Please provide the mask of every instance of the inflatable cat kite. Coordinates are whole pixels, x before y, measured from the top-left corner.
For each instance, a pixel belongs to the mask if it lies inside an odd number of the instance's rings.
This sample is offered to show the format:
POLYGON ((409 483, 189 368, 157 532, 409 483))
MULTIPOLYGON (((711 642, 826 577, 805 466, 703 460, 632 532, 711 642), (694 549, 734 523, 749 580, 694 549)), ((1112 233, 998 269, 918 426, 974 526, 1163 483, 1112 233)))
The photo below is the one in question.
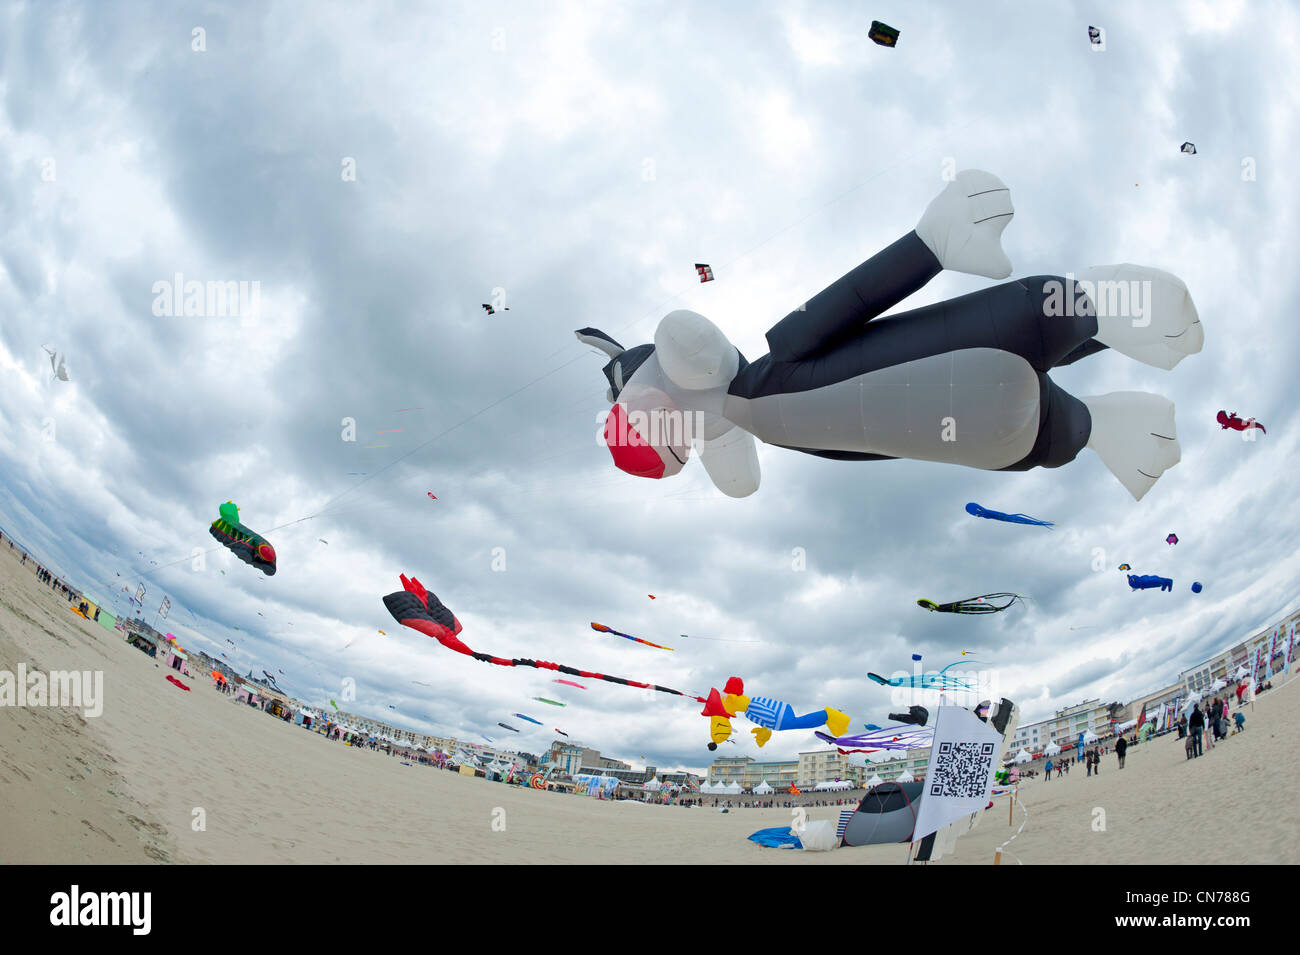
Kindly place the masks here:
POLYGON ((580 329, 578 339, 605 352, 611 411, 605 423, 605 440, 618 467, 636 476, 664 479, 681 471, 694 444, 713 483, 728 496, 745 497, 758 489, 760 474, 755 440, 836 460, 918 459, 992 470, 1064 466, 1085 447, 1092 449, 1137 500, 1180 458, 1172 403, 1161 396, 1133 391, 1078 399, 1057 386, 1046 373, 1108 347, 1166 371, 1203 346, 1203 331, 1185 283, 1158 269, 1127 265, 1088 268, 1075 277, 1032 276, 889 317, 877 318, 945 270, 1003 279, 1012 271, 999 239, 1014 213, 1008 188, 992 174, 968 169, 931 202, 915 229, 819 293, 765 333, 770 352, 750 363, 712 322, 695 312, 676 310, 661 319, 652 343, 625 348, 598 329, 580 329))

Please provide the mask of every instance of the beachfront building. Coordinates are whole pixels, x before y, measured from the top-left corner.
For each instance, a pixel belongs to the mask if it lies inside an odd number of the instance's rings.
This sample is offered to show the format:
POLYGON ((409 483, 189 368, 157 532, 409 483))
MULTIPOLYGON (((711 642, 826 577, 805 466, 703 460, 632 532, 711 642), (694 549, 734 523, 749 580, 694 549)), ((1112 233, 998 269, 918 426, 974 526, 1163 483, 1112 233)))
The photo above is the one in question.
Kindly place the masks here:
POLYGON ((802 752, 798 754, 797 786, 801 789, 811 789, 820 784, 846 780, 851 782, 855 789, 862 778, 862 767, 851 764, 848 757, 832 749, 802 752))
POLYGON ((1234 676, 1242 667, 1258 682, 1270 679, 1276 674, 1285 673, 1297 656, 1296 641, 1297 631, 1300 627, 1300 611, 1291 614, 1275 626, 1267 628, 1243 640, 1180 672, 1179 682, 1185 696, 1195 691, 1204 695, 1214 682, 1235 683, 1234 676))
POLYGON ((802 790, 811 790, 819 784, 847 781, 855 788, 861 788, 873 774, 879 774, 882 779, 892 780, 901 775, 910 775, 917 779, 924 778, 930 751, 928 747, 899 753, 899 758, 862 765, 832 749, 801 752, 795 760, 756 760, 748 756, 717 757, 708 769, 707 782, 714 786, 735 783, 744 791, 754 791, 765 781, 775 792, 784 792, 793 785, 802 790))
MULTIPOLYGON (((741 790, 750 789, 761 781, 750 768, 756 761, 747 756, 716 757, 707 774, 707 781, 711 786, 737 784, 741 790)), ((790 764, 797 776, 797 762, 791 761, 790 764)))
POLYGON ((879 775, 883 780, 892 781, 903 775, 909 775, 916 780, 922 780, 925 776, 931 751, 929 747, 925 747, 898 752, 899 758, 868 763, 863 769, 863 780, 869 779, 874 775, 879 775))
POLYGON ((1099 738, 1110 734, 1114 716, 1124 708, 1118 703, 1103 704, 1095 698, 1057 710, 1054 716, 1034 723, 1020 724, 1010 742, 1009 750, 1014 752, 1023 748, 1032 753, 1040 753, 1048 746, 1054 743, 1064 750, 1076 746, 1080 735, 1094 734, 1099 738))
POLYGON ((577 775, 582 770, 584 747, 578 744, 566 743, 556 740, 541 760, 542 765, 553 765, 556 773, 570 777, 577 775))
POLYGON ((706 777, 709 783, 728 785, 734 782, 743 790, 753 790, 765 780, 774 790, 782 791, 799 782, 800 760, 756 760, 747 756, 716 757, 706 777))
POLYGON ((540 761, 540 765, 553 765, 557 773, 571 777, 579 774, 602 775, 613 775, 615 771, 624 772, 632 772, 631 764, 619 760, 603 757, 600 751, 586 747, 581 744, 555 740, 540 761))
POLYGON ((1121 723, 1138 719, 1145 710, 1148 720, 1156 720, 1185 693, 1182 682, 1178 682, 1136 698, 1125 706, 1116 715, 1117 721, 1121 723))

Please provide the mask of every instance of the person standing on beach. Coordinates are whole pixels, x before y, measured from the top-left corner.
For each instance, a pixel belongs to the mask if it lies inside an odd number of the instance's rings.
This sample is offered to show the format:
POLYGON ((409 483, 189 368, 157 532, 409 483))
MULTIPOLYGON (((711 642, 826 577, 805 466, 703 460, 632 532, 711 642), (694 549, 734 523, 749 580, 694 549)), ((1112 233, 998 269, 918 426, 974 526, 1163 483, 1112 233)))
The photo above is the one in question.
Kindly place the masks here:
POLYGON ((1127 740, 1122 736, 1116 741, 1115 749, 1118 760, 1118 768, 1122 770, 1125 764, 1125 757, 1128 745, 1127 740))
POLYGON ((1053 764, 1050 758, 1048 758, 1045 765, 1045 779, 1050 780, 1053 767, 1053 764))
POLYGON ((1199 707, 1199 704, 1194 704, 1193 710, 1188 722, 1188 730, 1191 735, 1193 743, 1193 759, 1202 755, 1202 743, 1201 736, 1204 724, 1204 717, 1199 707))

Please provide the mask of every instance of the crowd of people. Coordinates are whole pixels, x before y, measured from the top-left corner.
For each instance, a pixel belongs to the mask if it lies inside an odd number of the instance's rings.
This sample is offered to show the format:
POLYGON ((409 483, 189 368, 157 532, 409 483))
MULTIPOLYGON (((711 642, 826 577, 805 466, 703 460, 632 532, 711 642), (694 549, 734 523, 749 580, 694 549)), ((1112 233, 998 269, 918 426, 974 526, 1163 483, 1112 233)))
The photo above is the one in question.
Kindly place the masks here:
MULTIPOLYGON (((70 602, 78 596, 76 592, 69 588, 48 570, 33 560, 33 565, 37 579, 42 583, 47 585, 58 594, 66 598, 70 602)), ((29 556, 25 551, 21 551, 21 565, 25 567, 29 556)), ((16 550, 14 542, 11 538, 8 542, 10 550, 16 550)), ((0 531, 0 542, 4 541, 4 534, 0 531)), ((83 602, 82 607, 88 608, 83 602)))
POLYGON ((1230 715, 1230 696, 1216 697, 1202 710, 1199 702, 1194 705, 1190 715, 1180 716, 1177 726, 1179 738, 1186 738, 1186 759, 1198 758, 1214 747, 1215 743, 1244 730, 1246 719, 1242 709, 1248 703, 1253 707, 1253 693, 1247 699, 1242 695, 1247 692, 1247 685, 1244 681, 1237 689, 1238 710, 1230 715))

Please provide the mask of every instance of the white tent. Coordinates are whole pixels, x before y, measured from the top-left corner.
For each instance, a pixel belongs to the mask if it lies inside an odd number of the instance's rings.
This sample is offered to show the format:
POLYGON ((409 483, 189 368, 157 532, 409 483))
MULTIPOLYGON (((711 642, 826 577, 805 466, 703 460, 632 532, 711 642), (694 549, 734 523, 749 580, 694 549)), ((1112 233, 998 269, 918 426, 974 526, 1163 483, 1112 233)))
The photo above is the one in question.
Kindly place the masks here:
POLYGON ((1032 761, 1032 756, 1026 749, 1022 748, 1015 756, 1014 759, 1015 763, 1020 764, 1028 763, 1032 761))
POLYGON ((1084 733, 1084 740, 1085 744, 1098 742, 1099 738, 1093 731, 1089 730, 1084 733))
POLYGON ((765 778, 764 778, 758 786, 754 788, 753 793, 762 795, 774 793, 773 789, 770 785, 765 778))
POLYGON ((814 791, 833 791, 846 790, 850 788, 850 784, 846 781, 840 780, 834 781, 824 781, 815 785, 814 791))
POLYGON ((1116 725, 1114 728, 1115 734, 1121 734, 1136 726, 1137 722, 1136 718, 1116 725))
POLYGON ((653 778, 644 784, 644 788, 649 791, 658 791, 662 789, 662 783, 655 777, 651 777, 653 778))
POLYGON ((866 787, 869 789, 882 784, 884 781, 878 774, 874 774, 866 783, 866 787))
POLYGON ((732 781, 731 783, 724 787, 724 791, 728 794, 741 794, 742 789, 738 782, 732 781))
POLYGON ((1050 743, 1044 750, 1044 754, 1048 756, 1055 756, 1061 754, 1061 747, 1054 743, 1050 743))
POLYGON ((1216 692, 1226 688, 1227 684, 1225 680, 1221 678, 1218 678, 1210 685, 1209 690, 1212 692, 1216 692))

